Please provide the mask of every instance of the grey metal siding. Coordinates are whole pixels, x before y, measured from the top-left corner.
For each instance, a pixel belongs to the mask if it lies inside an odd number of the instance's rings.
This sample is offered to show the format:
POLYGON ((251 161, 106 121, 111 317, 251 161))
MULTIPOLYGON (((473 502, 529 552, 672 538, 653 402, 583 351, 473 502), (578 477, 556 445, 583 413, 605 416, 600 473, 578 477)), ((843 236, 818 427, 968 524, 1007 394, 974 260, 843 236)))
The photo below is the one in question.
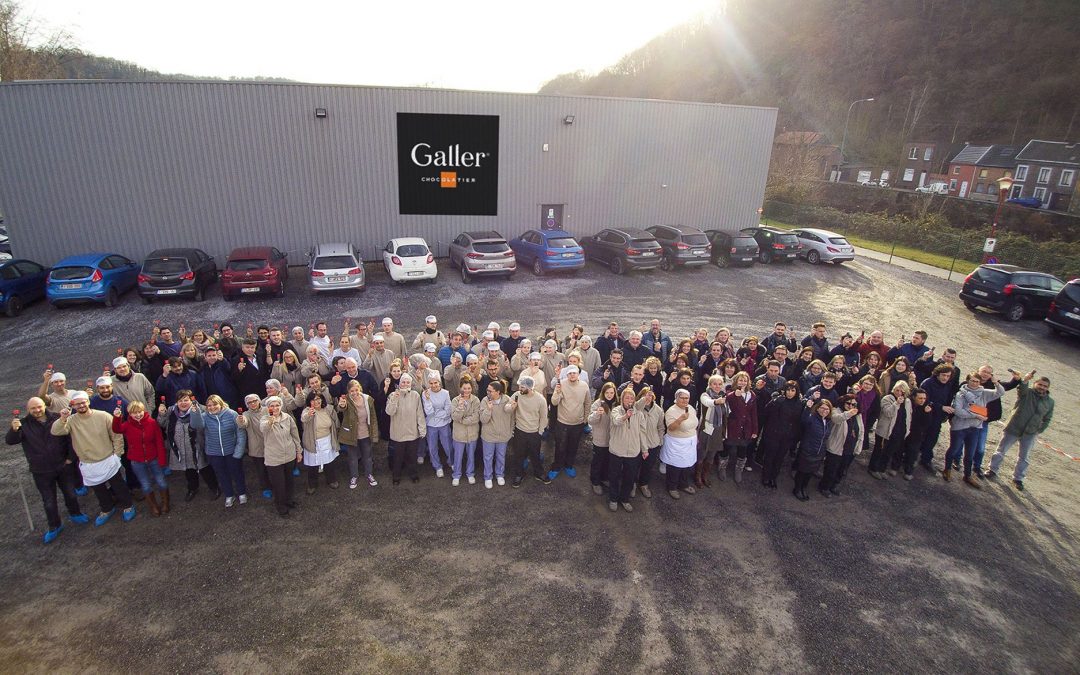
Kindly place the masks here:
POLYGON ((753 225, 762 202, 777 109, 674 102, 442 90, 255 83, 73 81, 0 84, 0 211, 7 220, 15 253, 49 264, 66 255, 89 250, 111 250, 139 259, 155 247, 196 245, 219 257, 239 245, 270 244, 291 252, 291 263, 302 264, 311 245, 320 241, 353 241, 372 259, 391 236, 421 235, 445 254, 446 244, 463 229, 494 227, 509 237, 538 224, 541 203, 565 203, 565 227, 581 236, 608 226, 675 223, 732 230, 753 225), (398 215, 396 112, 489 114, 500 115, 500 161, 498 217, 398 215), (327 108, 328 118, 315 119, 314 108, 327 108), (569 113, 576 116, 572 126, 562 122, 569 113))

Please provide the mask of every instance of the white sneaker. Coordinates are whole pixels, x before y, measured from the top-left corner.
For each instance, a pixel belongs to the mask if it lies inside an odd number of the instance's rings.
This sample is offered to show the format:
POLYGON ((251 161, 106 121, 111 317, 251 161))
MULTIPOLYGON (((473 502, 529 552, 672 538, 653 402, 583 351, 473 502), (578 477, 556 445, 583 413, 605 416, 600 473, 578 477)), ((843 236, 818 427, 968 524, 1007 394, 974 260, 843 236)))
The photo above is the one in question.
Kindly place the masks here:
POLYGON ((441 469, 437 469, 436 474, 436 478, 440 478, 444 477, 444 470, 440 468, 441 469))
POLYGON ((350 478, 349 487, 349 489, 356 489, 358 485, 358 478, 353 477, 355 478, 350 478))
POLYGON ((225 508, 229 508, 233 506, 235 501, 233 497, 227 497, 225 500, 225 508))
POLYGON ((468 476, 468 482, 470 485, 476 483, 476 478, 473 476, 468 476))
POLYGON ((453 478, 452 481, 452 486, 456 487, 459 486, 460 482, 460 478, 453 478))
POLYGON ((239 495, 238 500, 241 505, 247 504, 248 500, 248 498, 246 494, 241 494, 243 495, 239 495))
POLYGON ((489 479, 486 479, 484 483, 485 487, 485 488, 490 489, 493 487, 493 481, 489 479))
POLYGON ((505 480, 503 476, 499 476, 497 477, 496 478, 497 484, 500 486, 505 486, 505 480))

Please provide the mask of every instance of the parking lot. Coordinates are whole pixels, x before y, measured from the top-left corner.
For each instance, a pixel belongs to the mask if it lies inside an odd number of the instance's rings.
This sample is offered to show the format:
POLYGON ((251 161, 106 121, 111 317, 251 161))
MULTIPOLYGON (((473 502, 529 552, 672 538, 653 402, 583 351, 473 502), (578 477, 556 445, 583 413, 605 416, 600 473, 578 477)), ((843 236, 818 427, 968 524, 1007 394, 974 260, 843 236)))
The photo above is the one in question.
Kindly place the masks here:
MULTIPOLYGON (((850 672, 1076 672, 1080 656, 1079 507, 1075 498, 1080 464, 1039 446, 1023 494, 1001 479, 979 491, 920 472, 912 482, 871 480, 861 457, 838 498, 796 501, 786 480, 777 491, 764 490, 753 473, 737 488, 730 480, 676 502, 664 496, 636 500, 634 513, 610 513, 582 475, 545 486, 529 481, 519 490, 450 484, 425 472, 419 485, 390 486, 383 460, 379 487, 301 494, 297 517, 282 522, 262 498, 228 511, 202 496, 155 520, 142 507, 134 523, 111 522, 98 530, 68 524, 56 544, 41 545, 42 511, 20 450, 9 447, 0 466, 4 593, 0 601, 0 655, 6 671, 170 672, 483 671, 850 672), (29 534, 16 481, 22 481, 38 530, 29 534)), ((155 318, 192 328, 223 321, 305 326, 325 318, 336 333, 344 317, 368 319, 390 315, 410 341, 429 313, 443 326, 519 321, 531 338, 551 324, 562 334, 579 322, 596 338, 611 318, 629 330, 654 317, 675 337, 701 327, 730 326, 737 337, 766 334, 775 320, 786 320, 802 337, 817 319, 828 322, 830 337, 882 327, 889 342, 923 328, 938 351, 955 346, 964 370, 989 362, 998 371, 1035 369, 1051 378, 1057 413, 1044 441, 1078 456, 1077 339, 1051 337, 1039 321, 1008 323, 989 313, 971 314, 956 297, 958 285, 861 257, 844 267, 796 264, 615 275, 592 264, 576 276, 535 277, 521 269, 513 280, 484 279, 465 286, 442 262, 437 284, 396 287, 372 264, 365 294, 313 297, 296 267, 285 298, 223 302, 215 288, 205 303, 141 303, 130 293, 118 308, 30 306, 19 319, 0 319, 0 345, 7 365, 0 374, 0 405, 22 409, 48 363, 55 363, 75 386, 98 373, 119 346, 144 342, 155 318)), ((1001 434, 991 431, 988 458, 1001 434)))

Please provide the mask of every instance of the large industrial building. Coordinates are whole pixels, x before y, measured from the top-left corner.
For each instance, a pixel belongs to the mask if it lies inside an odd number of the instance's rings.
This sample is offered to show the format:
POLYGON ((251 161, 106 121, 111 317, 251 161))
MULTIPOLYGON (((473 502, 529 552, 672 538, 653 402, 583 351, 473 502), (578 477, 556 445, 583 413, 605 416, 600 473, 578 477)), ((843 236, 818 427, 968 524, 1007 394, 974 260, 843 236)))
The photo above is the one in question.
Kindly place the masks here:
POLYGON ((69 254, 96 250, 117 252, 138 260, 157 247, 197 246, 218 257, 241 245, 273 245, 290 253, 291 264, 305 264, 307 251, 317 242, 352 241, 371 260, 392 236, 424 236, 440 255, 460 231, 493 228, 510 238, 531 227, 560 225, 580 237, 606 227, 675 224, 732 230, 755 224, 763 196, 777 111, 772 108, 646 100, 404 88, 227 82, 44 81, 0 83, 0 211, 8 226, 15 255, 50 264, 69 254))

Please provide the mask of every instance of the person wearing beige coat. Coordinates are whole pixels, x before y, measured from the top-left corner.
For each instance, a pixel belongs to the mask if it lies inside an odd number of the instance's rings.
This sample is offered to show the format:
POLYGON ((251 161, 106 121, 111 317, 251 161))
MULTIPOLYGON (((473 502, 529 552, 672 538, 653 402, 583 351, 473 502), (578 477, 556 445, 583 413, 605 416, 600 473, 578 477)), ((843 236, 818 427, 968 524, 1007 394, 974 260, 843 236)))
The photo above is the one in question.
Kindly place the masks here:
POLYGON ((473 393, 473 388, 477 385, 470 379, 463 379, 459 386, 460 394, 451 401, 452 437, 453 452, 451 457, 452 479, 452 486, 458 486, 462 475, 462 466, 464 458, 465 472, 469 484, 475 484, 475 447, 479 436, 481 403, 473 393))
POLYGON ((271 486, 276 510, 281 517, 289 517, 291 509, 297 505, 293 497, 293 470, 303 457, 303 450, 295 420, 292 415, 282 410, 283 402, 279 396, 269 396, 264 403, 268 414, 259 420, 259 427, 263 445, 264 460, 271 486))
POLYGON ((330 489, 337 489, 339 485, 336 476, 335 460, 339 456, 338 429, 340 424, 336 412, 323 394, 316 392, 308 393, 305 401, 307 405, 301 414, 302 433, 301 439, 304 450, 303 461, 307 469, 307 494, 313 494, 316 489, 319 473, 324 473, 330 489))
POLYGON ((590 481, 594 495, 603 495, 603 483, 608 481, 608 465, 611 419, 611 413, 614 407, 618 405, 615 383, 608 382, 603 384, 596 400, 591 405, 588 421, 592 428, 592 436, 593 454, 590 466, 590 481))
POLYGON ((416 448, 418 439, 426 437, 426 419, 420 394, 412 389, 412 376, 406 373, 400 376, 397 389, 389 394, 385 409, 386 413, 390 419, 389 438, 396 443, 392 464, 392 479, 394 485, 400 485, 402 470, 405 465, 409 467, 410 480, 415 483, 419 481, 416 458, 417 454, 416 448))
POLYGON ((591 402, 589 386, 580 376, 579 367, 571 365, 565 367, 566 380, 555 379, 550 403, 556 408, 555 425, 555 455, 547 477, 553 480, 558 476, 559 472, 564 470, 569 477, 576 477, 575 461, 583 430, 590 412, 591 402))
POLYGON ((630 503, 631 495, 638 474, 641 458, 649 455, 646 437, 646 417, 636 406, 636 397, 632 385, 624 384, 619 394, 619 404, 611 410, 608 466, 609 494, 609 509, 616 512, 620 503, 627 512, 634 510, 630 503))
POLYGON ((484 467, 485 488, 493 488, 493 476, 500 486, 505 485, 505 465, 507 448, 514 432, 514 413, 505 410, 510 399, 505 394, 505 384, 500 381, 493 381, 488 385, 486 395, 480 408, 481 438, 484 467))

